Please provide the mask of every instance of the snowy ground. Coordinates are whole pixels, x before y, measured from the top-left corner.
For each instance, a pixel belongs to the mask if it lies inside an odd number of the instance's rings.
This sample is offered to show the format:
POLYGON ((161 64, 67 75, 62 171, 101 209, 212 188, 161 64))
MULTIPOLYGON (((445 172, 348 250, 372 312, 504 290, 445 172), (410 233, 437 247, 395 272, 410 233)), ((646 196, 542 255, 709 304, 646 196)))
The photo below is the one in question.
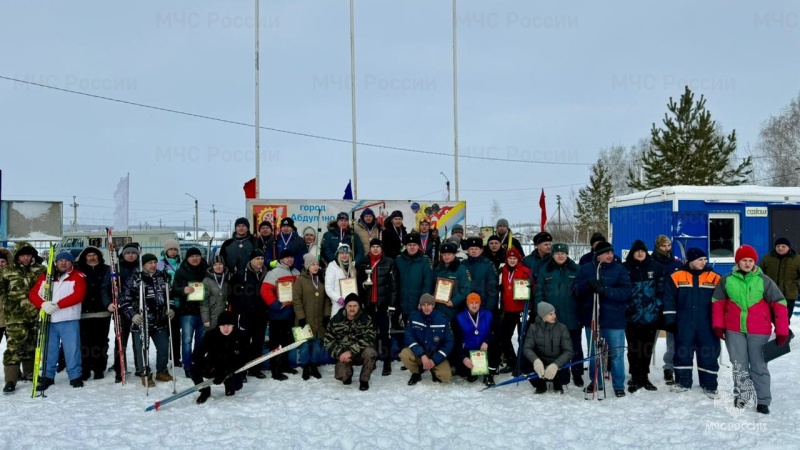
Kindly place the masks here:
MULTIPOLYGON (((58 374, 55 385, 47 390, 47 398, 30 398, 30 383, 19 383, 17 393, 2 397, 2 419, 0 423, 0 448, 78 448, 213 447, 232 444, 235 448, 550 448, 754 448, 791 448, 797 445, 797 425, 800 421, 800 396, 796 395, 797 375, 800 370, 800 344, 793 342, 793 352, 771 363, 773 401, 770 416, 759 415, 751 409, 734 418, 725 407, 704 396, 695 382, 695 389, 681 394, 670 393, 664 384, 660 368, 665 339, 658 340, 658 368, 651 367, 651 380, 659 387, 657 392, 641 391, 621 399, 609 398, 603 401, 585 401, 579 389, 569 386, 565 395, 535 395, 529 384, 512 385, 481 392, 482 385, 458 379, 448 385, 433 384, 427 374, 414 388, 406 385, 409 374, 395 362, 393 375, 384 378, 375 372, 369 392, 358 392, 357 383, 347 387, 333 379, 332 366, 322 368, 323 379, 303 381, 298 374, 283 382, 250 378, 244 389, 232 397, 225 397, 221 387, 212 387, 212 399, 204 405, 195 405, 196 394, 177 401, 156 412, 145 413, 143 408, 172 393, 172 383, 158 383, 148 396, 136 378, 124 386, 114 383, 113 374, 100 381, 89 380, 83 389, 70 388, 64 373, 58 374)), ((178 391, 192 385, 180 372, 178 391)), ((794 333, 800 336, 799 318, 795 318, 794 333)), ((730 374, 722 367, 723 377, 730 374)))

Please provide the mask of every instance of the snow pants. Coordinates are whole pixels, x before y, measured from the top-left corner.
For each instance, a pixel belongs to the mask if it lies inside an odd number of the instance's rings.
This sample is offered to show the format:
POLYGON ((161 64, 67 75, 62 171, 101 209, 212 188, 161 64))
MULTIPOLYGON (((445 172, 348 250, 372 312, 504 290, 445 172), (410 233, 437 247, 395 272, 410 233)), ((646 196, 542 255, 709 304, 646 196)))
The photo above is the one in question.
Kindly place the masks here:
POLYGON ((675 342, 675 353, 673 359, 675 382, 683 387, 692 388, 692 379, 693 361, 696 355, 697 362, 699 383, 703 387, 710 390, 716 390, 718 386, 717 375, 719 368, 718 360, 721 350, 720 341, 714 333, 710 325, 693 326, 691 323, 678 323, 678 331, 674 334, 675 342))
POLYGON ((746 381, 750 380, 755 391, 758 405, 771 405, 770 375, 767 364, 764 360, 762 347, 769 339, 769 335, 744 334, 727 330, 725 333, 726 345, 733 368, 733 377, 735 392, 742 392, 748 389, 746 381))

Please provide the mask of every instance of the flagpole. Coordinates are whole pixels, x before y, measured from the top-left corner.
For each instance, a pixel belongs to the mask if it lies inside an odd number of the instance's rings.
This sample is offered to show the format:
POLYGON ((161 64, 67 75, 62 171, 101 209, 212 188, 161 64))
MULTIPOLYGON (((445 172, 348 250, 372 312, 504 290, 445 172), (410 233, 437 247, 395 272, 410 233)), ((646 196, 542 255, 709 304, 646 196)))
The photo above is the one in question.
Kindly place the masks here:
POLYGON ((259 198, 260 174, 260 119, 259 112, 260 100, 259 77, 259 37, 260 33, 259 28, 259 4, 260 0, 255 0, 255 62, 255 136, 255 198, 259 198))
POLYGON ((459 181, 458 160, 459 156, 458 133, 458 113, 457 90, 457 25, 456 0, 452 0, 452 17, 453 47, 453 84, 454 126, 454 164, 455 198, 456 202, 460 200, 459 193, 459 181))
POLYGON ((129 213, 130 207, 129 209, 130 200, 129 202, 130 190, 130 176, 129 171, 126 175, 126 227, 125 225, 126 231, 126 236, 129 235, 129 213))
POLYGON ((354 0, 350 0, 350 44, 351 96, 351 113, 352 135, 353 170, 353 198, 358 199, 357 163, 356 124, 356 92, 355 71, 354 18, 354 0))

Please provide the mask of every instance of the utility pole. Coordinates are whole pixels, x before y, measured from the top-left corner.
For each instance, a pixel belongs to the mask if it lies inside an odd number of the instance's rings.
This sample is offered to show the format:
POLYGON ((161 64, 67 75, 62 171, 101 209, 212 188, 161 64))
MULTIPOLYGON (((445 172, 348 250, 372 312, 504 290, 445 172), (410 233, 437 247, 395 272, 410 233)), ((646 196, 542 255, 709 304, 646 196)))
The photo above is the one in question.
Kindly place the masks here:
POLYGON ((159 218, 159 229, 163 229, 162 226, 162 220, 163 219, 159 218))
POLYGON ((215 237, 217 228, 216 217, 215 219, 217 210, 215 209, 215 205, 212 204, 212 210, 209 211, 212 213, 212 230, 213 228, 212 235, 212 241, 215 237))
POLYGON ((440 172, 446 180, 446 181, 447 201, 449 202, 451 198, 450 195, 450 181, 448 177, 442 172, 440 172))
POLYGON ((194 219, 194 240, 198 239, 199 214, 198 207, 198 199, 190 194, 186 193, 187 196, 189 196, 194 199, 195 212, 194 219))
MULTIPOLYGON (((556 195, 557 201, 557 223, 558 233, 560 237, 561 235, 561 197, 560 195, 556 195)), ((563 237, 558 238, 562 240, 563 240, 563 237)))
POLYGON ((79 205, 76 201, 76 196, 73 196, 73 203, 68 206, 74 207, 73 208, 73 214, 72 231, 77 231, 78 224, 77 219, 77 208, 79 205))

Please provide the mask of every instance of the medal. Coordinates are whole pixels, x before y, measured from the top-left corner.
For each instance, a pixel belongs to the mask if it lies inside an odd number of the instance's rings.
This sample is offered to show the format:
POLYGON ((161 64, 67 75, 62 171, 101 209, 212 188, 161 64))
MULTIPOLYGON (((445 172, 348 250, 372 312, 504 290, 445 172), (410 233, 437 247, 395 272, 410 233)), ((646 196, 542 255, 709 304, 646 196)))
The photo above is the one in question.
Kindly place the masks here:
POLYGON ((319 292, 315 292, 315 297, 318 297, 319 296, 319 292))
POLYGON ((480 332, 476 329, 474 333, 476 335, 480 334, 478 333, 480 332))
POLYGON ((240 243, 239 246, 239 248, 243 248, 243 244, 240 243))

